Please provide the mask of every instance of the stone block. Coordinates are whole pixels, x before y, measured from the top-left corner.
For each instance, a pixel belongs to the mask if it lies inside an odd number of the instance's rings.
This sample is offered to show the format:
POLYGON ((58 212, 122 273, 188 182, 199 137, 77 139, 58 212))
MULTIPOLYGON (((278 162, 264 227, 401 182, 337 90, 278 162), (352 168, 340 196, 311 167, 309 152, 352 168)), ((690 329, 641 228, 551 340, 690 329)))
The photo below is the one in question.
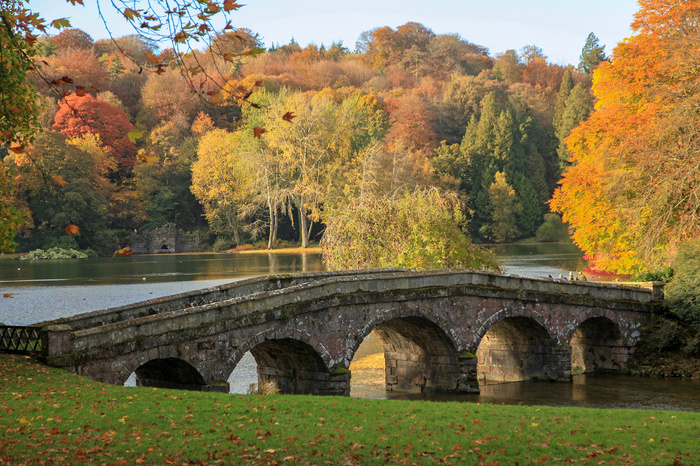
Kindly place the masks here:
POLYGON ((42 327, 40 333, 42 341, 42 355, 46 357, 64 354, 72 353, 72 345, 70 335, 72 327, 65 325, 49 325, 51 326, 42 327))

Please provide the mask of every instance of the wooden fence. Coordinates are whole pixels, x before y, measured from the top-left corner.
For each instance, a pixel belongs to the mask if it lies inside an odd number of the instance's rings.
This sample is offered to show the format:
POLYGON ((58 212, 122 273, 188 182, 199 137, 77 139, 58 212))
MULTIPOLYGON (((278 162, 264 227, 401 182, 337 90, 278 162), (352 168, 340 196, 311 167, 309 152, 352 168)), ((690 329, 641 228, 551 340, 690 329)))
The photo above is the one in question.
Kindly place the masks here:
POLYGON ((23 353, 42 352, 42 343, 39 327, 9 326, 0 325, 0 352, 18 352, 23 353))

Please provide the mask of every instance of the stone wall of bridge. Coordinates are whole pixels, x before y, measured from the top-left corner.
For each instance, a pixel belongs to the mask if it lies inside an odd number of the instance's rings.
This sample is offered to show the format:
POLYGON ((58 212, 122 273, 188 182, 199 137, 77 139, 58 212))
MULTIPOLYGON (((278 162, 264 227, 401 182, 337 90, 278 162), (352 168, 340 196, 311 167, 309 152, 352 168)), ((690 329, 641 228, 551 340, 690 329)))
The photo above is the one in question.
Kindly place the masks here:
POLYGON ((652 291, 582 283, 568 283, 465 271, 417 272, 395 271, 371 274, 324 274, 315 279, 308 277, 288 286, 251 288, 251 292, 208 303, 150 313, 120 308, 121 321, 105 310, 101 313, 102 325, 85 326, 85 318, 72 320, 83 323, 82 328, 73 328, 68 321, 46 328, 45 361, 105 382, 122 384, 134 371, 144 384, 225 390, 228 377, 247 350, 254 355, 259 368, 259 383, 276 386, 283 393, 348 394, 352 377, 348 369, 357 348, 372 330, 380 337, 385 349, 387 388, 477 392, 479 383, 494 383, 536 378, 559 381, 570 380, 572 371, 615 370, 623 367, 639 336, 639 327, 656 305, 652 291))

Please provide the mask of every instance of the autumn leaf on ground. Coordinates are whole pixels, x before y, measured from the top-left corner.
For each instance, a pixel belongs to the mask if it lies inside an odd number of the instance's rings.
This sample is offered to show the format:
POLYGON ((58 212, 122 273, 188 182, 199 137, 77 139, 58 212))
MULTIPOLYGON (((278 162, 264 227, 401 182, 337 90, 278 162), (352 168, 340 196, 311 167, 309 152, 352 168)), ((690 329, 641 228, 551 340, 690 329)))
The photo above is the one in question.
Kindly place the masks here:
POLYGON ((296 116, 290 111, 291 112, 286 112, 282 117, 283 120, 291 123, 292 121, 296 116))
POLYGON ((53 177, 52 175, 52 180, 61 186, 64 186, 68 184, 62 176, 58 175, 54 175, 53 177))
POLYGON ((78 234, 80 229, 78 226, 71 224, 69 224, 66 228, 65 230, 66 232, 69 236, 76 235, 78 234))
POLYGON ((259 139, 260 139, 262 135, 266 130, 262 128, 258 127, 253 128, 254 136, 255 137, 259 139))

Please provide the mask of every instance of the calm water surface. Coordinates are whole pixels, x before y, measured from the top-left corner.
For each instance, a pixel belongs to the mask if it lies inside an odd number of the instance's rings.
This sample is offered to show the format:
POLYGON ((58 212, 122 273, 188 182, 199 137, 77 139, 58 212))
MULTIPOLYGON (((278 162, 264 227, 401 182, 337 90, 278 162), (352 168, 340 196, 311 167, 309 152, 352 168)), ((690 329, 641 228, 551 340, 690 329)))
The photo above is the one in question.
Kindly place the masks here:
POLYGON ((11 298, 0 299, 0 322, 9 325, 25 325, 97 310, 109 308, 188 291, 206 288, 249 277, 278 273, 315 272, 325 270, 319 253, 290 254, 275 253, 271 254, 210 254, 156 255, 74 260, 32 261, 0 260, 0 295, 11 294, 11 298))
MULTIPOLYGON (((10 294, 10 298, 0 298, 0 322, 13 325, 24 325, 95 310, 108 308, 181 292, 205 288, 248 277, 276 273, 313 272, 325 270, 319 253, 295 254, 276 253, 272 254, 199 254, 139 256, 62 261, 29 261, 0 260, 0 295, 10 294)), ((465 401, 485 403, 568 405, 607 408, 625 407, 700 411, 700 382, 692 381, 644 379, 614 375, 576 376, 572 384, 529 382, 484 386, 480 395, 451 396, 430 394, 386 392, 384 388, 383 352, 377 338, 372 333, 359 348, 352 365, 353 379, 350 396, 366 398, 427 399, 438 401, 465 401)), ((586 264, 580 251, 571 244, 499 245, 493 248, 505 272, 520 275, 542 277, 568 275, 569 271, 585 270, 586 264)), ((257 380, 255 360, 248 352, 229 379, 233 393, 246 393, 257 380)))
POLYGON ((572 243, 539 244, 519 244, 497 245, 490 248, 496 255, 500 264, 504 271, 511 274, 540 277, 546 278, 550 276, 556 279, 560 274, 567 278, 570 271, 576 272, 585 270, 588 262, 583 259, 583 253, 572 243))

